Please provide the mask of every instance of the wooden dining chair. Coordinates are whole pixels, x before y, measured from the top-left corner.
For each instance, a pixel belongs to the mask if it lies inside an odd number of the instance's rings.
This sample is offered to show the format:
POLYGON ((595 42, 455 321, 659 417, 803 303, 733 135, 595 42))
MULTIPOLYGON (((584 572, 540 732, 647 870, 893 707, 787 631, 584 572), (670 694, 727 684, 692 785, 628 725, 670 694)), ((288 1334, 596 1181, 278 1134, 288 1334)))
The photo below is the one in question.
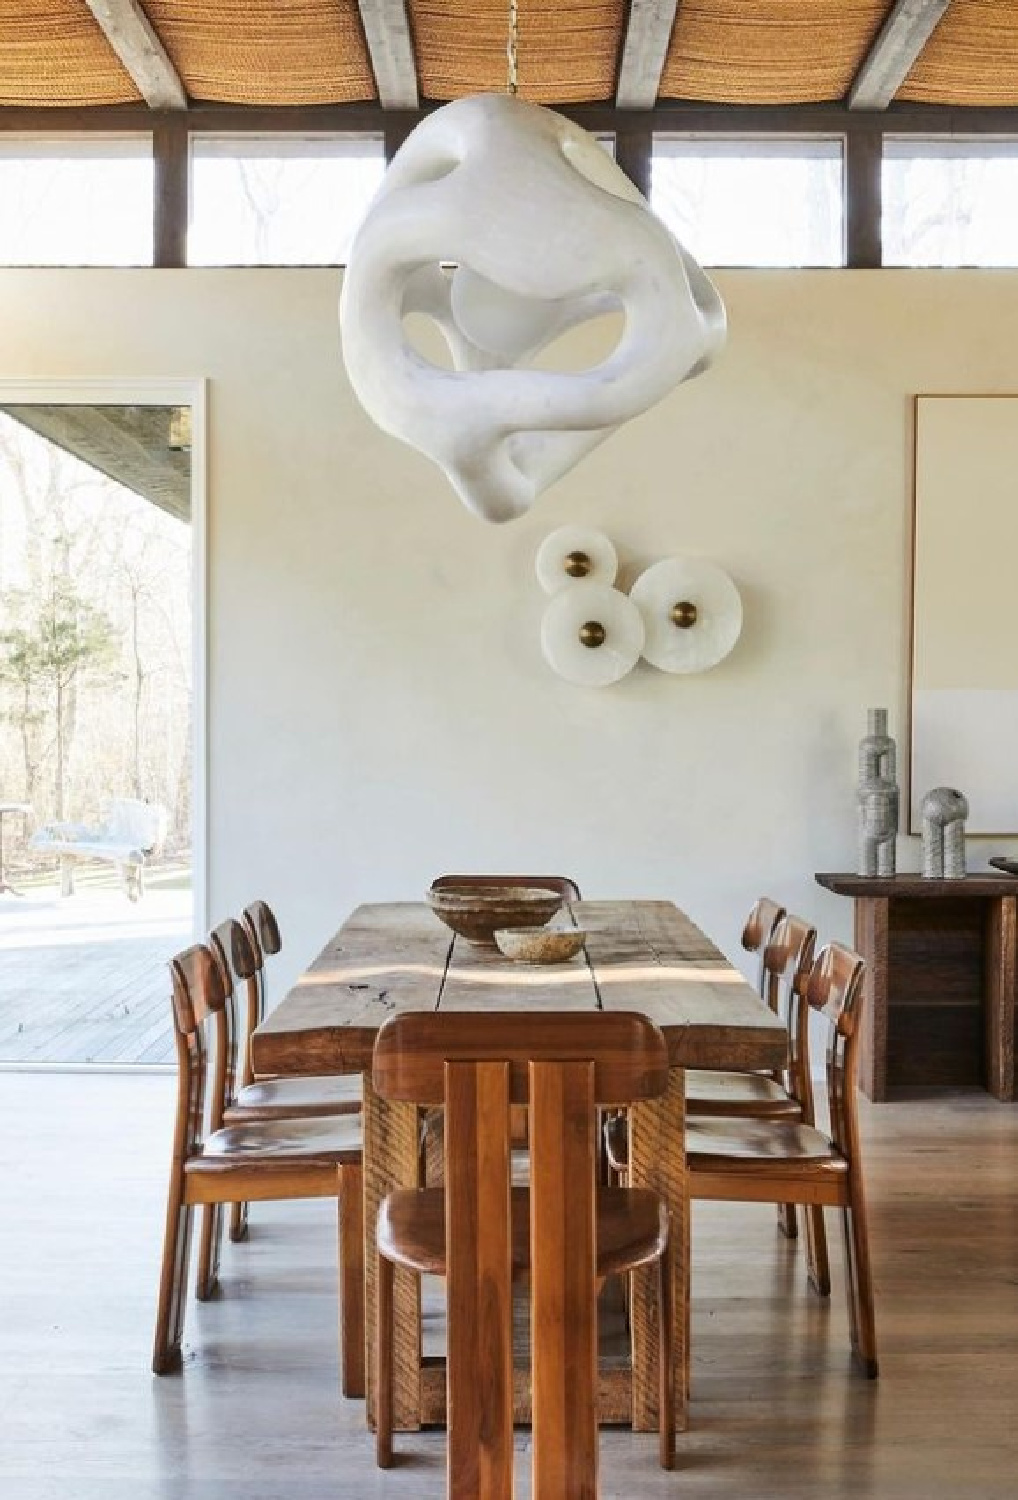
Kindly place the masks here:
MULTIPOLYGON (((238 1026, 236 986, 239 980, 248 987, 260 977, 255 951, 246 926, 230 918, 211 933, 209 942, 226 996, 225 1018, 225 1064, 222 1074, 222 1102, 214 1101, 212 1116, 213 1128, 288 1120, 321 1119, 360 1113, 360 1075, 355 1079, 357 1091, 329 1087, 348 1084, 348 1078, 295 1078, 262 1080, 237 1088, 238 1026)), ((211 1295, 219 1275, 224 1207, 223 1203, 204 1205, 198 1255, 197 1292, 200 1301, 211 1295)), ((248 1225, 247 1202, 230 1205, 230 1240, 237 1242, 246 1236, 248 1225)))
MULTIPOLYGON (((272 909, 261 899, 246 907, 239 922, 230 919, 214 931, 209 942, 222 967, 228 1005, 233 1012, 233 1035, 239 1039, 228 1060, 227 1079, 223 1124, 235 1124, 288 1119, 312 1119, 359 1113, 363 1100, 360 1074, 323 1077, 254 1077, 251 1059, 251 1037, 256 1026, 264 1019, 266 1008, 265 958, 281 951, 279 927, 272 909), (237 1013, 237 983, 244 986, 244 1017, 242 1026, 237 1013)), ((231 1207, 229 1234, 233 1242, 243 1239, 248 1229, 248 1204, 238 1203, 231 1207)))
POLYGON ((667 1088, 668 1056, 664 1036, 646 1018, 634 1013, 409 1013, 390 1018, 378 1033, 373 1060, 374 1089, 386 1099, 446 1108, 445 1187, 396 1191, 383 1200, 378 1217, 378 1325, 377 1460, 385 1468, 392 1460, 393 1268, 446 1276, 448 1317, 447 1385, 449 1496, 483 1500, 512 1500, 513 1426, 512 1280, 529 1272, 532 1293, 533 1493, 540 1500, 597 1494, 597 1287, 604 1277, 656 1263, 658 1269, 660 1461, 671 1468, 674 1446, 671 1273, 668 1216, 659 1198, 647 1190, 596 1187, 596 1107, 652 1098, 667 1088), (529 1188, 512 1187, 509 1110, 512 1102, 529 1104, 532 1124, 529 1188))
MULTIPOLYGON (((812 965, 803 991, 808 1008, 828 1021, 827 1084, 831 1134, 825 1135, 810 1123, 759 1119, 690 1119, 687 1131, 687 1157, 690 1197, 697 1200, 790 1203, 841 1209, 844 1238, 850 1333, 853 1353, 868 1378, 878 1376, 874 1304, 856 1098, 864 962, 857 954, 835 942, 824 947, 812 965)), ((818 1289, 825 1294, 831 1289, 825 1247, 818 1289)))
POLYGON ((469 874, 465 875, 441 875, 432 882, 432 889, 450 888, 455 889, 483 889, 510 886, 538 886, 557 891, 565 903, 578 902, 582 899, 577 883, 569 877, 558 875, 524 875, 469 874))
MULTIPOLYGON (((229 1034, 230 1016, 220 965, 209 946, 195 945, 171 960, 172 1014, 178 1065, 178 1090, 152 1366, 155 1373, 163 1374, 180 1365, 194 1207, 245 1201, 338 1197, 340 1242, 341 1374, 344 1395, 364 1394, 363 1190, 360 1118, 348 1115, 326 1120, 259 1122, 220 1127, 226 1088, 226 1068, 232 1044, 229 1034), (204 1126, 207 1101, 210 1125, 204 1126)), ((200 1295, 209 1297, 215 1289, 216 1269, 210 1258, 200 1295)))
MULTIPOLYGON (((795 915, 781 915, 772 929, 762 954, 763 994, 769 1006, 784 1022, 788 1037, 789 1063, 781 1075, 721 1070, 687 1070, 685 1087, 687 1119, 728 1118, 815 1122, 810 1068, 808 1010, 804 997, 806 982, 813 963, 816 935, 815 927, 795 915)), ((825 1286, 827 1260, 822 1209, 806 1210, 812 1224, 807 1237, 807 1260, 810 1279, 824 1296, 829 1288, 829 1278, 825 1286)), ((796 1206, 790 1203, 779 1206, 778 1223, 788 1238, 797 1238, 796 1206)))
MULTIPOLYGON (((782 914, 772 928, 762 954, 763 994, 772 1010, 784 1020, 789 1040, 789 1065, 782 1075, 726 1070, 688 1069, 685 1074, 686 1118, 725 1118, 799 1121, 814 1124, 813 1097, 810 1075, 808 1012, 804 999, 805 986, 813 961, 816 930, 801 918, 782 914)), ((628 1128, 624 1115, 607 1119, 604 1130, 607 1162, 611 1180, 624 1181, 628 1171, 628 1128)), ((806 1247, 810 1277, 821 1290, 826 1262, 822 1216, 819 1211, 806 1247)), ((779 1225, 789 1238, 797 1237, 796 1206, 788 1203, 779 1209, 779 1225)))
MULTIPOLYGON (((784 1021, 789 1040, 789 1064, 780 1079, 761 1073, 743 1071, 692 1069, 686 1072, 686 1115, 802 1119, 804 1096, 812 1108, 812 1092, 809 1082, 808 1027, 802 1024, 805 1013, 801 1002, 813 961, 817 929, 804 920, 793 915, 782 915, 773 928, 762 953, 763 995, 771 1009, 784 1021)), ((812 1123, 812 1113, 806 1113, 807 1122, 812 1123)))

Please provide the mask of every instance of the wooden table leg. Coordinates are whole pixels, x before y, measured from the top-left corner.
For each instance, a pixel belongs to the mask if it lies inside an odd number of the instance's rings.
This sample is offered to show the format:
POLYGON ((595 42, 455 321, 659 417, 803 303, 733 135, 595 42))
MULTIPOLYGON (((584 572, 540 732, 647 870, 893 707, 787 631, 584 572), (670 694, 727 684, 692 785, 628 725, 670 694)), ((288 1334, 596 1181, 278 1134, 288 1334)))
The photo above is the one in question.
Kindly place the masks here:
MULTIPOLYGON (((383 1100, 373 1090, 369 1073, 364 1075, 363 1093, 364 1159, 365 1321, 367 1388, 367 1422, 374 1426, 377 1377, 376 1337, 377 1269, 375 1234, 379 1204, 387 1193, 398 1187, 416 1188, 418 1181, 418 1115, 415 1106, 383 1100)), ((393 1423, 395 1431, 416 1431, 421 1426, 421 1315, 419 1278, 397 1267, 394 1292, 393 1423)))
POLYGON ((988 1091, 998 1100, 1009 1101, 1015 1097, 1015 1019, 1018 978, 1018 954, 1017 933, 1018 899, 1008 896, 989 901, 987 907, 984 989, 986 1077, 988 1091))
MULTIPOLYGON (((688 1425, 689 1295, 689 1210, 686 1193, 684 1069, 671 1068, 667 1092, 659 1098, 636 1105, 630 1110, 629 1137, 630 1175, 633 1185, 652 1189, 667 1203, 671 1217, 674 1327, 673 1335, 676 1430, 685 1431, 688 1425)), ((658 1353, 656 1270, 652 1267, 635 1272, 632 1305, 632 1406, 634 1431, 654 1431, 658 1425, 658 1385, 656 1373, 658 1353)))
POLYGON ((887 1049, 888 1041, 890 901, 884 898, 857 898, 855 902, 854 942, 856 950, 865 958, 863 1028, 859 1080, 860 1087, 870 1100, 877 1102, 887 1099, 887 1049))

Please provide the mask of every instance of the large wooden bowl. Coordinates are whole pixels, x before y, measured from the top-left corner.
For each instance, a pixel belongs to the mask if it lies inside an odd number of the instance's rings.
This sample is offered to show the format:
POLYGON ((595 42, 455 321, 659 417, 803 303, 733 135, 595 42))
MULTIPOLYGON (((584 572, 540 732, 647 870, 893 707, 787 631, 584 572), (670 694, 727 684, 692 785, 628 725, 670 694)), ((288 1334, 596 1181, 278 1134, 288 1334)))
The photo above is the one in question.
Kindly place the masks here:
POLYGON ((427 900, 435 915, 453 931, 473 943, 494 946, 495 930, 519 927, 538 927, 548 922, 562 904, 561 894, 548 888, 536 886, 481 887, 458 889, 444 886, 428 890, 427 900))

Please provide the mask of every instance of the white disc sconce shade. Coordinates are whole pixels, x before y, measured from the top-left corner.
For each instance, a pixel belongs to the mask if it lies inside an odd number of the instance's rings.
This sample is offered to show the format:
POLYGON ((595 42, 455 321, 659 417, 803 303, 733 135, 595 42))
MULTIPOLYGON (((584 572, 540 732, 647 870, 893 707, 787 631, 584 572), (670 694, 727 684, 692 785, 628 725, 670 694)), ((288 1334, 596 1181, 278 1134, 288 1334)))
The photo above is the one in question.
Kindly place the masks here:
POLYGON ((617 571, 617 554, 609 538, 597 530, 577 525, 566 525, 551 533, 540 546, 535 561, 535 568, 540 584, 546 593, 555 594, 563 587, 582 579, 610 586, 614 583, 617 571))
POLYGON ((595 582, 582 580, 554 595, 543 616, 541 633, 543 654, 551 668, 568 681, 581 686, 606 686, 618 681, 636 665, 644 644, 644 625, 639 611, 629 598, 611 587, 595 582))
POLYGON ((703 559, 669 558, 651 566, 635 581, 630 596, 642 616, 646 637, 642 655, 655 666, 670 673, 697 673, 714 667, 730 653, 740 636, 743 616, 741 598, 731 578, 720 567, 703 559))

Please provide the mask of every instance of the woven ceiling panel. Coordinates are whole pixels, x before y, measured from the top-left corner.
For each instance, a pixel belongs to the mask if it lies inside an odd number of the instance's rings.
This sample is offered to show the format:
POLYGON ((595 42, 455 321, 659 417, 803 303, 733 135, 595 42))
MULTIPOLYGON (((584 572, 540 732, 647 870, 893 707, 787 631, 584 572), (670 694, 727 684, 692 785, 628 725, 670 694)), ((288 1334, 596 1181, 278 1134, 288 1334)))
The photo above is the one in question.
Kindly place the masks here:
POLYGON ((1011 106, 1018 104, 1018 4, 1013 0, 966 0, 966 4, 950 6, 897 96, 898 99, 954 105, 1011 106))
MULTIPOLYGON (((589 0, 519 0, 518 84, 520 97, 547 104, 607 101, 613 97, 616 67, 626 8, 624 0, 593 3, 589 0)), ((506 0, 408 0, 417 57, 420 92, 423 98, 443 101, 480 91, 506 88, 506 51, 509 7, 506 0)))
POLYGON ((659 98, 747 104, 824 102, 842 99, 890 8, 889 0, 682 0, 662 79, 659 98))
POLYGON ((0 105, 43 105, 78 106, 138 102, 141 97, 82 0, 0 0, 0 105))
POLYGON ((143 0, 145 9, 191 99, 202 102, 275 105, 308 105, 375 100, 376 90, 355 0, 187 0, 143 0))

